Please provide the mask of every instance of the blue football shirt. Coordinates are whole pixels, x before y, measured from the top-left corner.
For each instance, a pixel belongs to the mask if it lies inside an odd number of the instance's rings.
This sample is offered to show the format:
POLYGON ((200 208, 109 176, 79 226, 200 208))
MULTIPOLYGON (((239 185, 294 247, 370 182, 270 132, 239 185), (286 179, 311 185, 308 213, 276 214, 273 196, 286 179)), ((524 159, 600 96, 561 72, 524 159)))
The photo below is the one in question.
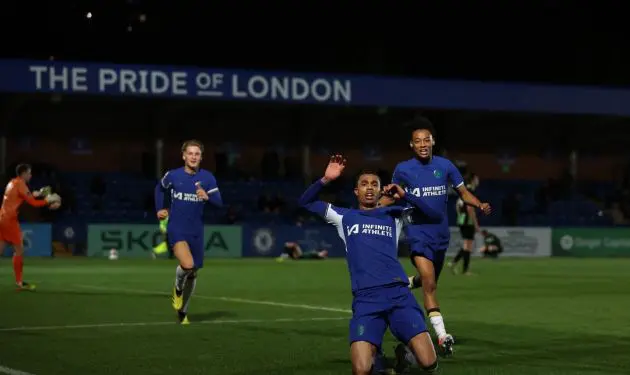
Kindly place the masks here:
POLYGON ((186 172, 183 166, 180 168, 167 171, 157 185, 155 189, 155 202, 157 211, 165 208, 164 199, 165 192, 170 192, 170 201, 168 231, 175 231, 181 233, 197 233, 203 230, 203 209, 206 202, 197 197, 196 191, 198 183, 206 191, 209 196, 209 203, 216 207, 221 207, 223 203, 215 177, 211 172, 204 169, 200 169, 195 173, 191 174, 186 172))
MULTIPOLYGON (((322 217, 326 222, 336 227, 339 236, 345 244, 347 263, 350 275, 353 294, 369 289, 397 284, 406 286, 408 282, 407 276, 398 258, 398 244, 403 223, 402 218, 405 208, 397 206, 365 210, 342 208, 333 205, 316 199, 324 184, 319 180, 306 190, 300 199, 300 205, 322 217)), ((411 204, 427 211, 429 216, 439 220, 439 213, 433 210, 409 194, 406 194, 406 200, 411 204)))
POLYGON ((392 182, 404 188, 406 192, 420 199, 433 209, 441 213, 441 220, 437 221, 430 218, 420 210, 414 210, 408 216, 404 229, 408 242, 420 242, 440 248, 447 249, 450 238, 450 233, 448 225, 447 204, 449 183, 457 189, 464 184, 461 174, 452 162, 442 157, 434 156, 426 165, 416 158, 409 159, 398 164, 393 173, 392 182))

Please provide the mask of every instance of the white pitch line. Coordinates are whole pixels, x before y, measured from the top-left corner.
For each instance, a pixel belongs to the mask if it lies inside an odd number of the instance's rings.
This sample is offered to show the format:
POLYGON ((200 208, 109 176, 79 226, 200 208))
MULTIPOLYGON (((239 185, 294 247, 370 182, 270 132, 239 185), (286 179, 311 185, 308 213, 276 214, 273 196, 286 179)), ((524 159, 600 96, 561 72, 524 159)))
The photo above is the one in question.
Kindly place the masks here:
POLYGON ((0 373, 11 375, 34 375, 34 374, 22 371, 7 367, 3 366, 0 366, 0 373))
MULTIPOLYGON (((323 311, 343 313, 351 314, 352 310, 314 305, 285 303, 261 300, 254 300, 230 297, 194 295, 195 298, 214 300, 219 300, 228 302, 250 304, 274 306, 275 307, 282 307, 302 309, 317 311, 323 311)), ((159 295, 170 295, 170 293, 152 291, 137 289, 115 288, 91 285, 73 285, 77 287, 89 289, 126 292, 159 295)))
MULTIPOLYGON (((87 324, 75 325, 39 326, 26 326, 18 327, 0 328, 0 332, 15 331, 33 331, 56 330, 82 329, 103 328, 130 327, 158 326, 169 325, 178 325, 175 321, 168 322, 148 322, 114 323, 87 324)), ((197 324, 250 324, 273 323, 311 322, 326 321, 347 320, 349 317, 313 317, 311 318, 287 318, 265 319, 251 319, 229 320, 217 320, 193 321, 190 325, 197 324)), ((29 375, 26 373, 16 372, 10 374, 19 375, 17 374, 29 375)), ((4 368, 0 366, 0 373, 2 373, 4 368)))

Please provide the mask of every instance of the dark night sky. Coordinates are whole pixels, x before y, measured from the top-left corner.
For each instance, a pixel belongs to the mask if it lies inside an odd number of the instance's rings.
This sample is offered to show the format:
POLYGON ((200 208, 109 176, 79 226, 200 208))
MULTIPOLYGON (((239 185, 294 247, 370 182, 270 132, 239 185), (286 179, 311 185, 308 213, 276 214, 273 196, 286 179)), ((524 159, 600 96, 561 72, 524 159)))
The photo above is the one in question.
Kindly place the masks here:
POLYGON ((572 1, 572 8, 563 8, 558 1, 544 1, 545 7, 536 9, 512 4, 511 8, 491 6, 490 2, 478 1, 476 7, 462 7, 463 2, 441 2, 439 8, 432 2, 395 2, 399 4, 419 4, 423 6, 365 6, 366 2, 346 2, 344 7, 328 6, 334 2, 305 2, 285 8, 260 2, 230 2, 228 7, 220 2, 179 0, 113 0, 105 1, 83 0, 48 2, 48 10, 41 6, 31 10, 36 3, 22 3, 15 16, 2 26, 6 35, 12 27, 18 27, 21 40, 14 38, 5 41, 4 56, 42 58, 52 55, 61 60, 91 60, 127 63, 188 64, 218 67, 232 67, 304 71, 345 72, 433 77, 630 86, 630 61, 629 24, 621 17, 626 13, 623 8, 595 9, 585 1, 572 1), (146 22, 139 22, 139 14, 146 14, 146 22), (89 10, 94 16, 90 19, 84 17, 89 10))

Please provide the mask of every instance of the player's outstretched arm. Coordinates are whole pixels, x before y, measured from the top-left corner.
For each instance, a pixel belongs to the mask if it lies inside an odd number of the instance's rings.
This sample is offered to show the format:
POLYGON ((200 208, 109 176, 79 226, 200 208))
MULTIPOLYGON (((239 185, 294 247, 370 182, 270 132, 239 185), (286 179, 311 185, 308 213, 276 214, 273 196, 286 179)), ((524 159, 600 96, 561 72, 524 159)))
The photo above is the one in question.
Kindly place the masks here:
POLYGON ((323 179, 319 179, 308 187, 304 193, 303 193, 298 202, 299 205, 316 214, 324 218, 326 212, 328 208, 328 203, 317 199, 319 194, 322 189, 326 184, 323 179))
POLYGON ((400 185, 394 184, 390 184, 384 188, 385 194, 395 199, 401 199, 409 203, 416 208, 425 214, 430 220, 435 221, 440 223, 443 218, 443 214, 439 211, 434 209, 424 202, 420 197, 416 197, 415 195, 406 193, 404 189, 400 185))
POLYGON ((302 207, 325 218, 330 205, 327 203, 317 199, 320 192, 325 185, 332 181, 336 180, 344 170, 346 161, 341 155, 333 155, 331 158, 323 177, 307 188, 300 198, 298 204, 302 207))
POLYGON ((490 204, 481 202, 473 193, 468 190, 464 183, 459 186, 458 185, 457 190, 460 197, 466 204, 474 207, 480 209, 483 213, 487 215, 491 213, 492 211, 490 204))
POLYGON ((480 209, 483 213, 487 215, 491 213, 491 208, 489 204, 480 202, 478 198, 468 190, 465 184, 462 176, 458 169, 453 164, 449 162, 447 168, 448 177, 454 187, 457 191, 461 199, 467 204, 480 209))
POLYGON ((47 205, 48 205, 48 201, 43 199, 36 199, 31 193, 25 183, 17 188, 20 196, 30 205, 34 207, 43 207, 47 205))
POLYGON ((299 201, 299 205, 316 214, 326 221, 328 223, 340 227, 342 224, 342 219, 347 209, 343 208, 339 208, 332 205, 331 204, 317 199, 318 194, 327 183, 327 181, 323 178, 318 180, 314 183, 304 192, 299 201))
POLYGON ((32 195, 29 194, 24 197, 24 198, 26 202, 30 205, 34 207, 43 207, 49 204, 48 203, 45 199, 37 199, 32 196, 32 195))

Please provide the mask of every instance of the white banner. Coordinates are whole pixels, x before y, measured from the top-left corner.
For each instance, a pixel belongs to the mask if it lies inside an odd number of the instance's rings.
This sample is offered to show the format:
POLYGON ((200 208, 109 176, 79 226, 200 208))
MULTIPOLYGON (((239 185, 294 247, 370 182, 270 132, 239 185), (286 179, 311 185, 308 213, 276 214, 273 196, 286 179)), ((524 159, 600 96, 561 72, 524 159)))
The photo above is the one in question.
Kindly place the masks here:
MULTIPOLYGON (((503 253, 499 256, 506 257, 547 257, 551 256, 551 228, 535 227, 481 227, 489 232, 494 234, 500 239, 503 246, 503 253)), ((462 238, 458 227, 450 227, 451 237, 448 253, 449 257, 457 254, 462 245, 462 238)), ((483 236, 478 232, 475 237, 474 248, 474 255, 481 255, 478 250, 483 244, 483 236)))

